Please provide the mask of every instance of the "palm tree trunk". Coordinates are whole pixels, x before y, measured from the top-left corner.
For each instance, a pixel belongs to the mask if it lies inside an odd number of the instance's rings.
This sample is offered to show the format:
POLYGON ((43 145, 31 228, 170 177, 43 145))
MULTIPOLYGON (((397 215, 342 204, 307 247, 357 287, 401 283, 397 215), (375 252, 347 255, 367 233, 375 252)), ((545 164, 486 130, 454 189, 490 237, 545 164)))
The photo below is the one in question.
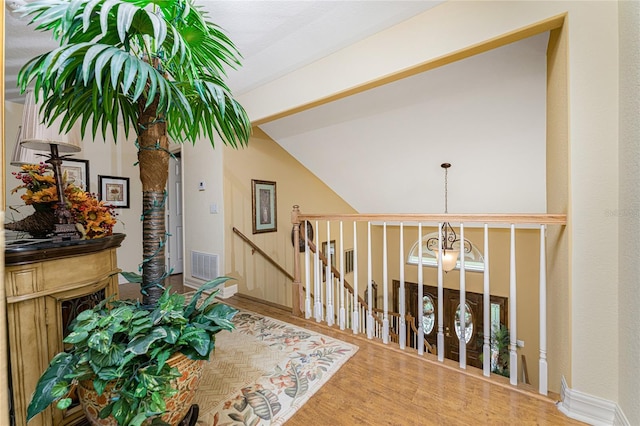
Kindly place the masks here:
POLYGON ((138 136, 139 149, 138 154, 140 178, 142 183, 143 199, 143 255, 141 291, 143 295, 143 304, 148 306, 155 305, 164 290, 165 266, 165 248, 166 236, 165 215, 166 185, 168 177, 169 154, 168 147, 168 141, 165 118, 157 115, 157 98, 148 108, 144 108, 144 100, 139 101, 138 136))

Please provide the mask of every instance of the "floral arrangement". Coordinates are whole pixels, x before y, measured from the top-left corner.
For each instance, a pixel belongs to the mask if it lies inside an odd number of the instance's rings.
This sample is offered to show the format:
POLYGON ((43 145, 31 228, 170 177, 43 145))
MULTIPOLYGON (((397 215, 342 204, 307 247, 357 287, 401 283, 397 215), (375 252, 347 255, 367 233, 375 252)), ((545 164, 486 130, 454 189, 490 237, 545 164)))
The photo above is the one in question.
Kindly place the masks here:
MULTIPOLYGON (((114 208, 98 200, 94 194, 84 191, 76 186, 71 182, 67 182, 66 174, 63 178, 67 207, 75 220, 78 229, 85 239, 101 238, 112 234, 116 221, 114 208)), ((27 189, 21 198, 27 205, 32 205, 36 211, 48 210, 53 211, 57 208, 58 197, 55 178, 49 166, 42 162, 38 164, 28 164, 21 166, 21 171, 11 173, 23 184, 11 190, 13 194, 22 189, 27 189)))
POLYGON ((15 188, 11 192, 12 194, 21 189, 26 189, 26 193, 21 196, 26 205, 43 204, 52 204, 58 201, 55 177, 46 164, 41 162, 40 164, 26 164, 21 166, 21 171, 12 173, 17 179, 21 180, 23 184, 15 188))

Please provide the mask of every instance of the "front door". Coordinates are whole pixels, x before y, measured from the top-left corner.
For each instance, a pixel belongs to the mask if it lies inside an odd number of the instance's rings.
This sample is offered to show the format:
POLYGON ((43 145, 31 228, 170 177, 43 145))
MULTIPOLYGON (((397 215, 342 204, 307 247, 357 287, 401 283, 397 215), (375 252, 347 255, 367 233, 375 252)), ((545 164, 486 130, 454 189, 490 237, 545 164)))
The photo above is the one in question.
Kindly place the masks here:
MULTIPOLYGON (((467 365, 482 368, 480 357, 482 353, 484 312, 483 305, 483 294, 470 292, 465 292, 466 313, 465 311, 466 323, 465 333, 467 365)), ((459 361, 459 351, 461 331, 460 322, 460 294, 459 290, 443 288, 443 321, 445 358, 459 361)), ((434 286, 423 285, 423 299, 422 303, 423 315, 423 330, 425 338, 432 346, 437 347, 438 313, 438 288, 434 286)), ((491 295, 490 300, 491 310, 490 315, 491 327, 499 328, 500 324, 506 325, 507 316, 508 298, 491 295)), ((418 284, 405 282, 405 312, 413 316, 417 329, 418 313, 418 284)), ((394 307, 398 311, 399 289, 399 281, 393 280, 394 307)), ((419 342, 412 333, 408 338, 407 345, 416 348, 419 342)))
MULTIPOLYGON (((465 292, 465 324, 464 337, 466 344, 466 365, 482 368, 482 363, 479 358, 482 348, 477 345, 483 341, 478 337, 483 328, 483 311, 482 294, 465 292)), ((446 289, 444 296, 444 313, 445 357, 459 362, 459 351, 462 332, 461 321, 461 314, 460 293, 458 290, 446 289)))

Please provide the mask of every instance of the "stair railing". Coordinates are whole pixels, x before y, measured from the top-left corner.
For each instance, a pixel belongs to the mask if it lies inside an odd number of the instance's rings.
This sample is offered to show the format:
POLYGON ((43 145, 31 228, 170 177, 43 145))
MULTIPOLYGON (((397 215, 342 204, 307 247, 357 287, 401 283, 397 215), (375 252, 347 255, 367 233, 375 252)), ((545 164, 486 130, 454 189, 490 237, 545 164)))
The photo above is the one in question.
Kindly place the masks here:
MULTIPOLYGON (((354 253, 353 286, 345 284, 343 269, 344 253, 340 253, 340 269, 331 266, 331 249, 327 250, 327 256, 317 251, 318 233, 315 241, 306 241, 308 247, 314 247, 304 253, 305 282, 309 288, 313 285, 313 301, 302 285, 302 270, 299 251, 295 250, 294 261, 294 278, 292 288, 293 314, 310 318, 313 314, 318 322, 324 320, 331 326, 337 317, 341 329, 350 324, 354 333, 365 333, 369 339, 381 335, 383 343, 393 342, 397 336, 401 350, 406 347, 408 321, 397 321, 389 306, 387 224, 398 228, 400 257, 399 318, 405 317, 404 269, 416 267, 411 273, 417 273, 418 283, 417 307, 423 304, 423 267, 429 263, 437 268, 438 294, 436 328, 437 342, 435 351, 430 345, 417 345, 418 354, 423 355, 425 351, 436 352, 438 361, 444 362, 445 344, 443 306, 443 250, 437 250, 431 259, 424 256, 422 243, 417 245, 417 261, 408 266, 404 255, 403 228, 405 224, 412 226, 411 236, 417 231, 416 241, 423 241, 423 223, 437 230, 437 248, 443 243, 443 224, 456 223, 463 242, 465 224, 484 228, 484 249, 480 265, 470 264, 469 268, 477 268, 483 275, 483 341, 482 350, 484 375, 488 377, 491 373, 490 331, 489 226, 510 228, 509 261, 498 265, 508 268, 509 318, 510 342, 509 346, 510 384, 518 385, 517 324, 517 295, 515 237, 517 228, 539 229, 540 242, 539 271, 539 394, 547 395, 548 368, 547 361, 546 232, 549 225, 562 227, 566 225, 566 214, 302 214, 296 205, 292 212, 294 247, 299 247, 301 236, 307 236, 308 232, 300 232, 301 223, 306 224, 326 220, 326 241, 331 242, 331 225, 339 226, 340 249, 343 250, 343 222, 353 223, 353 247, 354 253), (381 313, 372 309, 372 224, 376 229, 376 241, 382 240, 382 249, 376 247, 378 253, 382 253, 382 261, 376 257, 377 276, 382 271, 383 307, 381 313), (360 240, 356 237, 357 223, 367 223, 367 265, 361 265, 361 270, 366 266, 366 280, 358 277, 358 244, 360 240), (358 284, 361 280, 368 286, 368 296, 366 301, 359 296, 358 284), (378 233, 377 228, 382 229, 382 239, 378 233), (324 269, 326 280, 321 278, 324 269), (313 265, 310 252, 314 253, 313 265)), ((458 260, 460 305, 459 362, 461 370, 467 368, 467 352, 465 336, 466 325, 466 276, 465 255, 458 260)), ((424 336, 422 325, 422 309, 418 309, 417 336, 424 336)), ((563 231, 557 230, 556 237, 563 231)))
MULTIPOLYGON (((237 235, 251 247, 253 251, 258 253, 266 260, 291 280, 295 282, 294 276, 278 263, 238 229, 233 227, 233 232, 237 235)), ((348 281, 344 281, 344 289, 348 292, 350 301, 353 296, 353 289, 348 281)), ((364 313, 368 310, 368 306, 365 300, 358 296, 357 302, 361 307, 364 313)), ((318 256, 324 267, 328 265, 326 257, 320 252, 318 252, 318 256)), ((315 254, 317 250, 316 246, 312 241, 308 241, 308 245, 311 251, 315 254)), ((340 278, 339 272, 333 267, 331 273, 334 278, 340 278)), ((306 292, 305 286, 301 285, 302 292, 306 292)), ((380 320, 376 319, 380 326, 382 324, 380 320)), ((326 311, 326 306, 323 301, 323 307, 326 311)), ((380 337, 380 333, 376 333, 376 337, 380 337)), ((314 297, 313 292, 310 292, 310 296, 314 297)), ((298 245, 294 245, 294 247, 298 247, 298 245)))

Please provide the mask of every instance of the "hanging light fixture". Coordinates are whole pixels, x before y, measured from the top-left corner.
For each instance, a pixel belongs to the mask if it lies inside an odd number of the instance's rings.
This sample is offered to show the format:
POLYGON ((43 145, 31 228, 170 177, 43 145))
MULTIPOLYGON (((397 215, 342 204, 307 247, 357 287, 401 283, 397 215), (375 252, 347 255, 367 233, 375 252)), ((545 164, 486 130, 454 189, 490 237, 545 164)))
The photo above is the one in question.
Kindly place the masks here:
MULTIPOLYGON (((441 227, 442 243, 442 248, 439 245, 439 241, 437 237, 427 239, 427 248, 435 253, 437 259, 440 251, 442 249, 442 268, 446 273, 454 269, 461 251, 465 253, 470 253, 472 249, 471 243, 466 239, 461 241, 452 227, 449 222, 444 222, 441 227)), ((449 163, 444 163, 440 165, 445 170, 445 208, 444 213, 448 215, 448 170, 452 165, 449 163)))
POLYGON ((60 153, 75 153, 81 151, 79 133, 71 131, 64 135, 59 134, 62 118, 57 118, 49 127, 45 123, 45 119, 36 103, 34 91, 30 90, 26 92, 23 113, 20 140, 21 148, 36 150, 50 150, 46 162, 52 165, 58 196, 56 215, 57 222, 55 226, 53 239, 58 241, 76 239, 80 237, 71 214, 67 208, 64 195, 61 167, 62 162, 68 155, 60 156, 60 153))

